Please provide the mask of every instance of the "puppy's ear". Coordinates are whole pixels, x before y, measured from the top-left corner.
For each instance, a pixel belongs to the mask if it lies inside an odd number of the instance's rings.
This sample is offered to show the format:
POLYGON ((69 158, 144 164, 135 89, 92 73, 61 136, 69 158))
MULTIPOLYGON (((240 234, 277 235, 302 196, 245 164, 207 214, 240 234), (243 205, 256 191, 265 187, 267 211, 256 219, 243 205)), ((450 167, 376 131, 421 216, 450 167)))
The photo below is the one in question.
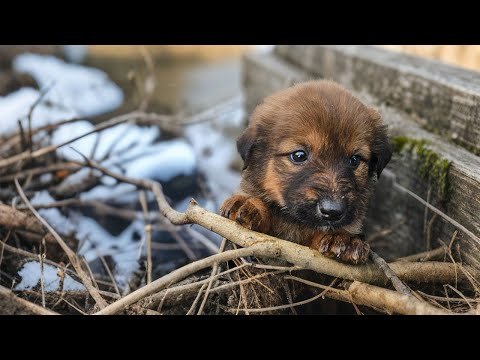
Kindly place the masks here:
POLYGON ((256 132, 253 127, 249 126, 242 134, 237 141, 237 149, 241 157, 244 162, 243 170, 247 168, 255 142, 256 136, 256 132))
MULTIPOLYGON (((375 172, 378 178, 379 178, 383 170, 390 160, 392 155, 392 147, 389 140, 387 133, 387 128, 384 124, 377 127, 375 132, 372 151, 372 156, 369 169, 371 177, 375 172)), ((372 116, 374 116, 381 123, 381 116, 375 109, 371 109, 372 116)))

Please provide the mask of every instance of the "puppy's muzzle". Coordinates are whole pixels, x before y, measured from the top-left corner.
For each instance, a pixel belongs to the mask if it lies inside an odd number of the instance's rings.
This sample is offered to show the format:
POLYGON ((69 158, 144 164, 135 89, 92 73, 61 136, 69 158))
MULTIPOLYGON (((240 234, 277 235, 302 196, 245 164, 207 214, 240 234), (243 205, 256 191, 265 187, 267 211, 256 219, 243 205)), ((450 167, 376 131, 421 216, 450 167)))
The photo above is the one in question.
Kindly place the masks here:
POLYGON ((346 203, 343 199, 335 200, 329 198, 324 199, 320 199, 317 205, 317 210, 322 219, 330 221, 337 221, 343 218, 346 212, 347 207, 346 203))

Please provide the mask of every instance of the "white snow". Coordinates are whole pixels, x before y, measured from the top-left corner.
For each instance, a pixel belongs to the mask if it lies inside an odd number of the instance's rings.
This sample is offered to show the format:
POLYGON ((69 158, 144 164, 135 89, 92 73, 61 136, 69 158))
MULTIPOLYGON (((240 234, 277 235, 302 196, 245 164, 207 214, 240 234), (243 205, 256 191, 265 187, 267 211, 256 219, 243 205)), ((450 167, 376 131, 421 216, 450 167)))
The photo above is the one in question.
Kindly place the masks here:
POLYGON ((122 183, 114 186, 98 185, 92 189, 88 191, 83 192, 79 195, 81 200, 104 200, 115 199, 117 203, 130 203, 134 201, 138 200, 138 195, 136 192, 136 186, 126 183, 122 183))
MULTIPOLYGON (((22 124, 25 130, 28 126, 27 121, 27 116, 31 107, 40 97, 40 92, 32 88, 22 88, 4 97, 0 97, 0 135, 5 136, 19 132, 18 120, 22 120, 22 124)), ((32 114, 32 128, 36 128, 45 125, 57 122, 61 120, 73 118, 78 115, 75 111, 43 101, 36 106, 32 114)))
POLYGON ((95 259, 100 255, 104 256, 110 255, 116 263, 114 274, 117 283, 121 288, 126 284, 132 273, 138 269, 137 254, 141 241, 137 242, 133 240, 133 235, 136 231, 141 237, 145 236, 144 223, 141 221, 133 221, 119 236, 113 236, 104 229, 94 220, 77 213, 73 213, 71 217, 77 228, 77 238, 84 244, 78 253, 84 256, 87 261, 91 261, 95 259))
MULTIPOLYGON (((190 175, 195 171, 197 162, 195 153, 192 146, 182 139, 176 139, 146 146, 136 146, 123 154, 114 154, 109 160, 104 162, 104 165, 116 172, 121 172, 116 168, 115 164, 120 164, 126 176, 141 179, 153 179, 161 181, 168 181, 179 175, 190 175)), ((138 199, 135 186, 124 183, 116 184, 110 180, 106 176, 101 179, 104 185, 100 185, 79 195, 81 200, 101 200, 114 199, 118 203, 123 203, 136 202, 138 199)))
MULTIPOLYGON (((62 214, 57 208, 52 208, 48 209, 39 209, 38 211, 41 216, 56 230, 60 233, 64 235, 72 234, 76 231, 75 226, 71 223, 69 219, 62 214)), ((55 201, 47 191, 43 190, 35 193, 34 197, 30 200, 33 205, 43 205, 51 203, 55 201)))
POLYGON ((146 148, 143 156, 134 161, 132 161, 125 165, 127 176, 143 179, 154 179, 162 181, 167 181, 178 175, 188 175, 192 174, 196 166, 196 159, 195 154, 191 146, 184 139, 175 139, 177 140, 166 141, 146 148))
MULTIPOLYGON (((31 261, 24 264, 18 274, 23 279, 16 285, 15 290, 22 291, 31 289, 40 284, 41 268, 39 261, 31 261)), ((60 278, 57 274, 57 268, 51 265, 43 263, 44 289, 47 292, 51 292, 61 290, 59 287, 60 283, 60 278)), ((65 291, 86 291, 85 286, 72 278, 67 274, 65 274, 63 289, 65 291)))
POLYGON ((110 81, 106 73, 98 69, 83 66, 75 64, 67 63, 55 57, 26 53, 16 57, 13 62, 13 69, 19 72, 24 72, 30 74, 37 82, 41 88, 52 86, 44 98, 52 102, 63 106, 76 112, 79 116, 84 117, 94 116, 117 109, 123 103, 123 92, 117 85, 110 81))
MULTIPOLYGON (((122 153, 130 154, 133 152, 137 153, 145 148, 143 147, 150 144, 161 134, 159 128, 154 126, 150 127, 142 127, 131 124, 121 124, 114 127, 106 129, 98 133, 94 133, 75 141, 68 145, 58 149, 58 153, 68 160, 72 160, 83 161, 82 156, 70 148, 73 148, 90 159, 98 137, 100 137, 96 146, 94 159, 98 161, 103 159, 108 154, 112 154, 111 160, 123 161, 124 156, 119 158, 115 154, 122 153)), ((94 126, 89 121, 78 121, 76 122, 63 125, 54 131, 52 138, 52 144, 57 145, 93 130, 94 126)))

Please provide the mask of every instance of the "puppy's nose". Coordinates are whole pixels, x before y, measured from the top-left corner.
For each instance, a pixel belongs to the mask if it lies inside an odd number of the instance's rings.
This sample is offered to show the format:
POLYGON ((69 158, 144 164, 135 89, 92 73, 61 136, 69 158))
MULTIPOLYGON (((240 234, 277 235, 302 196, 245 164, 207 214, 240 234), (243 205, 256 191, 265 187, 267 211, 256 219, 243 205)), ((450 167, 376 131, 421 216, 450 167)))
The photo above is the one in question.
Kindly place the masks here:
POLYGON ((335 201, 331 199, 324 199, 319 201, 319 210, 321 215, 325 220, 329 220, 333 221, 338 220, 344 215, 346 208, 346 204, 342 201, 335 201))

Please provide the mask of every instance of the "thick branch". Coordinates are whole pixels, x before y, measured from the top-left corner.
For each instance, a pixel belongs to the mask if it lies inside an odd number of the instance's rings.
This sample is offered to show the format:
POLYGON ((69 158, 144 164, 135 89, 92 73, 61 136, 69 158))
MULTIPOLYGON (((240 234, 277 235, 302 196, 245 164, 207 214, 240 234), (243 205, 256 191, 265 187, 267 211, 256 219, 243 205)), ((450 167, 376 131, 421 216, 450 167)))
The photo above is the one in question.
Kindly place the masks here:
MULTIPOLYGON (((451 313, 435 307, 410 295, 403 295, 398 292, 372 285, 355 281, 350 284, 346 290, 332 289, 324 294, 325 296, 336 300, 363 305, 381 310, 388 313, 394 313, 406 315, 447 315, 451 313)), ((285 279, 289 279, 293 280, 324 289, 328 287, 293 276, 285 276, 285 279)))
MULTIPOLYGON (((0 225, 8 229, 20 229, 28 232, 42 235, 46 233, 41 223, 33 216, 24 213, 10 206, 4 204, 0 204, 0 225)), ((46 234, 45 239, 46 243, 56 243, 56 241, 51 234, 46 234)))
POLYGON ((0 313, 5 314, 24 314, 47 315, 58 315, 58 313, 49 310, 18 297, 10 290, 0 285, 0 309, 4 309, 0 313))
MULTIPOLYGON (((325 257, 318 252, 307 247, 249 230, 234 222, 219 215, 211 213, 202 208, 192 201, 186 213, 189 220, 206 228, 218 234, 243 247, 247 247, 262 242, 274 244, 281 252, 281 258, 297 266, 332 276, 350 280, 356 280, 367 283, 382 285, 388 284, 388 279, 382 271, 373 264, 361 265, 347 265, 325 257)), ((406 282, 435 283, 446 283, 453 282, 457 279, 465 284, 469 283, 467 277, 460 271, 454 267, 462 265, 437 262, 412 263, 408 262, 396 262, 388 264, 401 280, 406 282)), ((478 271, 471 267, 466 268, 478 277, 478 271)))

